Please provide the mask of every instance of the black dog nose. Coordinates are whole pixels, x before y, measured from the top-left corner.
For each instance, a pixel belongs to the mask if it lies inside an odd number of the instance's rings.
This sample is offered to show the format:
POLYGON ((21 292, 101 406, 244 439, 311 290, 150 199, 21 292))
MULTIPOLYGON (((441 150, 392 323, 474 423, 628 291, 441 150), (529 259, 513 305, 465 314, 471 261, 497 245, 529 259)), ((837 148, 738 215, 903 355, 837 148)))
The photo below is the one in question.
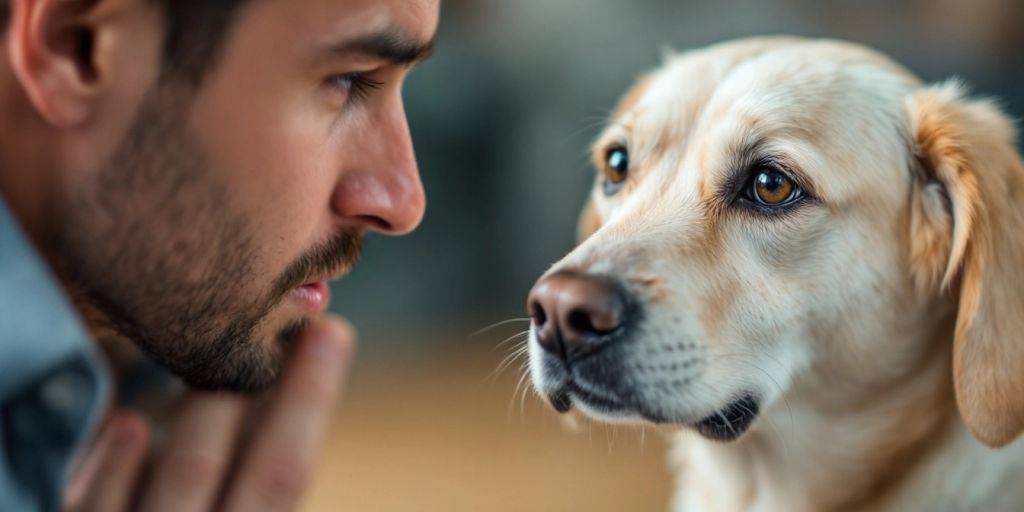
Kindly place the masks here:
POLYGON ((572 272, 559 272, 546 277, 537 282, 529 294, 528 308, 536 330, 538 341, 545 350, 568 360, 588 355, 605 345, 626 322, 628 304, 623 290, 616 282, 607 276, 591 275, 572 272))

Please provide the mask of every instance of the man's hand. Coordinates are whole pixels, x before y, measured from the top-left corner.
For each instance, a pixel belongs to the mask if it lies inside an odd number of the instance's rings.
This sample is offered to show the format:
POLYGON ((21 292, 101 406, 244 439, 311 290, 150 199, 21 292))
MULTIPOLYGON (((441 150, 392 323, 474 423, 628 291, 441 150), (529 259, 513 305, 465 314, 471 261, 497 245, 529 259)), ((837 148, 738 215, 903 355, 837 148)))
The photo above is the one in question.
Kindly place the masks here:
POLYGON ((150 434, 146 420, 138 413, 122 410, 114 411, 71 486, 65 508, 75 512, 145 510, 186 512, 214 510, 241 511, 281 511, 294 509, 309 479, 351 362, 355 344, 353 329, 344 321, 333 317, 318 320, 295 346, 295 352, 258 425, 251 429, 251 437, 243 439, 243 425, 252 399, 238 394, 191 392, 174 420, 165 446, 149 468, 150 434))

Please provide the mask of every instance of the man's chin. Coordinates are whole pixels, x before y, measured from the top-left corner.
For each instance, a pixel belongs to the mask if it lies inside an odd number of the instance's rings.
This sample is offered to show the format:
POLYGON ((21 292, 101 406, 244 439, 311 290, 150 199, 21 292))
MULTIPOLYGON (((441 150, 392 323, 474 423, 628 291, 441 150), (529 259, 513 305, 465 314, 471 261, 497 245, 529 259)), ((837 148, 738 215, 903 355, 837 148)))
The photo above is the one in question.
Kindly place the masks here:
POLYGON ((191 340, 192 347, 185 353, 174 351, 166 352, 143 343, 144 348, 159 362, 192 388, 213 391, 225 391, 245 393, 256 393, 266 390, 275 384, 283 371, 292 348, 311 323, 311 319, 302 317, 286 321, 283 325, 270 327, 271 322, 233 324, 214 340, 191 340))
POLYGON ((283 328, 279 329, 277 332, 273 348, 281 353, 281 357, 287 356, 291 351, 294 346, 309 327, 313 321, 309 318, 300 318, 286 323, 283 328))
POLYGON ((227 350, 221 355, 199 363, 177 368, 170 367, 171 371, 178 375, 192 388, 210 391, 226 391, 244 393, 258 393, 271 387, 278 379, 284 368, 284 354, 276 348, 269 348, 255 343, 245 348, 239 347, 227 350))

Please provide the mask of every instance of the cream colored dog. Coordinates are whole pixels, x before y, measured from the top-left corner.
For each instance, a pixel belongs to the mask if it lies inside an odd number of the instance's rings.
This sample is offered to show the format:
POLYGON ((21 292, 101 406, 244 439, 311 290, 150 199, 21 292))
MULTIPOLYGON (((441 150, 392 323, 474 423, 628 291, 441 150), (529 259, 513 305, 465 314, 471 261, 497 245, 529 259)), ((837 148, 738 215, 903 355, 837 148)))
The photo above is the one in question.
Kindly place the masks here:
POLYGON ((530 367, 535 387, 560 411, 576 408, 597 420, 641 422, 673 427, 679 487, 675 508, 687 511, 820 511, 824 510, 919 511, 1024 510, 1024 443, 1012 443, 1024 429, 1024 166, 1014 148, 1014 128, 990 101, 969 99, 956 83, 925 86, 898 64, 861 46, 836 41, 772 38, 731 42, 674 57, 628 93, 594 150, 599 176, 581 222, 581 244, 545 274, 531 293, 530 367))

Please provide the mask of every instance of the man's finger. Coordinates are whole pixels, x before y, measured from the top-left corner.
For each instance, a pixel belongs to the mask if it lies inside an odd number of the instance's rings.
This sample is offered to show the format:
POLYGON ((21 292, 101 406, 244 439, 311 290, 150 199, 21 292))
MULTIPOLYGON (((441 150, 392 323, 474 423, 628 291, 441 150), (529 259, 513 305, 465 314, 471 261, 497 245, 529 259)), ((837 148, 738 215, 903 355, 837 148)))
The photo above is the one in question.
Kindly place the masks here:
POLYGON ((149 428, 144 418, 136 413, 125 411, 116 411, 112 416, 107 426, 98 441, 97 448, 100 457, 96 472, 92 479, 83 501, 75 509, 85 512, 113 512, 130 510, 137 482, 145 463, 149 442, 149 428))
POLYGON ((186 398, 174 421, 168 442, 164 448, 142 495, 140 510, 153 511, 198 512, 212 509, 228 469, 245 412, 247 401, 240 395, 204 392, 192 392, 186 398))
POLYGON ((66 489, 63 499, 63 510, 73 511, 82 508, 88 492, 96 478, 100 465, 104 460, 109 443, 103 440, 110 437, 106 433, 111 427, 111 421, 107 416, 98 434, 89 445, 87 452, 78 465, 66 489))
POLYGON ((251 444, 241 461, 234 481, 226 494, 225 509, 231 511, 280 511, 293 509, 306 486, 331 418, 354 352, 355 334, 347 322, 334 318, 327 318, 313 325, 296 347, 294 355, 262 423, 256 430, 251 444))

